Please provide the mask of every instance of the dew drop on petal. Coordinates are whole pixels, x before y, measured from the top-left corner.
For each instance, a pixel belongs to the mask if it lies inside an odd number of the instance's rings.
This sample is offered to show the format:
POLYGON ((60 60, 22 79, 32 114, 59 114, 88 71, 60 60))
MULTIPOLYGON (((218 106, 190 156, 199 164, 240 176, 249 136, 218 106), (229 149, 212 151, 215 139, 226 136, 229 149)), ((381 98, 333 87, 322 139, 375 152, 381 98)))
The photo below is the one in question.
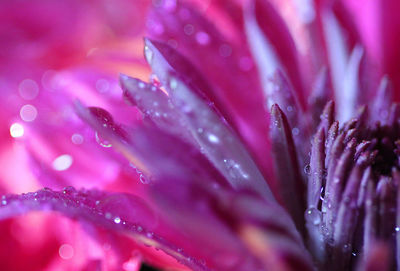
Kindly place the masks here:
POLYGON ((71 259, 74 255, 74 250, 72 246, 68 244, 64 244, 60 246, 59 251, 59 255, 62 259, 67 260, 71 259))
POLYGON ((396 226, 398 227, 395 227, 395 231, 398 232, 400 231, 400 227, 396 226))
POLYGON ((306 166, 305 164, 303 171, 304 169, 304 173, 307 175, 310 175, 311 171, 311 168, 309 164, 307 164, 306 166))
POLYGON ((220 142, 219 138, 215 135, 213 134, 209 134, 208 136, 208 140, 212 143, 216 144, 220 142))
POLYGON ((305 218, 308 223, 311 223, 315 225, 319 225, 321 222, 321 212, 317 209, 312 207, 312 208, 307 209, 305 213, 305 218))
POLYGON ((35 120, 37 116, 37 109, 33 105, 27 104, 23 106, 22 107, 20 110, 20 115, 21 119, 27 122, 30 122, 35 120))
POLYGON ((24 134, 24 128, 21 124, 17 123, 13 123, 10 127, 10 135, 14 138, 22 137, 24 134))
POLYGON ((114 219, 114 223, 119 224, 121 221, 120 217, 115 217, 114 219))
POLYGON ((66 170, 72 166, 73 160, 72 156, 71 156, 67 154, 64 154, 59 156, 53 161, 52 165, 53 169, 58 171, 62 171, 66 170))
POLYGON ((101 137, 98 133, 97 131, 95 134, 96 142, 103 147, 108 148, 112 147, 112 146, 111 142, 101 137))

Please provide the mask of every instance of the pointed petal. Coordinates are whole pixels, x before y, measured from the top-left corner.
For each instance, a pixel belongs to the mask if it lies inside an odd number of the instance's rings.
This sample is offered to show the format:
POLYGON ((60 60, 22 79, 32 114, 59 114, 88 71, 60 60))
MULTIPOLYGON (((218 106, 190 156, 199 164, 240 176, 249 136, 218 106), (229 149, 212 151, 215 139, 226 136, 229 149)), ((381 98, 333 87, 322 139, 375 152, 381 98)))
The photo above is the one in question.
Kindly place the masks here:
POLYGON ((372 111, 371 117, 373 122, 380 121, 384 124, 388 118, 389 116, 389 109, 393 99, 393 91, 392 86, 387 76, 384 76, 381 80, 378 90, 377 90, 375 98, 371 107, 371 113, 372 111))
POLYGON ((353 116, 356 109, 359 104, 360 89, 359 76, 359 71, 362 58, 364 53, 362 47, 358 44, 353 50, 348 61, 346 68, 345 74, 343 80, 343 84, 342 88, 340 92, 336 92, 336 96, 338 105, 341 109, 338 113, 338 120, 343 122, 347 120, 353 116))
POLYGON ((326 67, 319 72, 315 81, 309 98, 308 99, 308 107, 311 112, 312 122, 311 127, 314 131, 317 127, 320 122, 320 117, 322 113, 324 108, 328 102, 331 98, 331 90, 330 90, 328 72, 326 67))
POLYGON ((338 134, 339 130, 339 124, 336 120, 335 122, 333 122, 328 131, 326 141, 325 152, 326 156, 325 163, 325 168, 328 169, 328 166, 332 157, 332 148, 338 134))
POLYGON ((334 262, 338 271, 348 266, 351 257, 354 231, 356 229, 359 211, 357 202, 361 180, 363 177, 362 173, 364 165, 357 164, 353 169, 346 184, 340 204, 338 208, 337 218, 335 222, 333 238, 334 242, 332 261, 334 262))
POLYGON ((321 189, 325 184, 325 169, 324 165, 325 157, 325 135, 322 126, 318 131, 314 137, 311 151, 310 172, 308 179, 308 183, 307 208, 318 208, 320 200, 321 194, 321 189))
POLYGON ((335 119, 335 104, 333 101, 329 101, 325 106, 320 117, 321 119, 321 121, 319 127, 324 129, 325 136, 326 135, 328 135, 328 132, 335 119))
MULTIPOLYGON (((298 57, 294 42, 285 23, 271 4, 267 1, 254 0, 250 2, 250 5, 246 11, 245 18, 247 36, 254 58, 257 62, 260 75, 265 86, 268 81, 278 69, 284 72, 290 80, 298 94, 301 102, 303 105, 304 91, 301 79, 301 72, 298 65, 298 57)), ((273 105, 270 103, 269 107, 273 105)))
POLYGON ((340 157, 335 163, 335 167, 334 171, 328 169, 328 173, 326 186, 325 197, 324 203, 327 211, 325 217, 324 215, 324 220, 330 236, 334 235, 333 229, 339 209, 340 201, 342 197, 342 193, 346 180, 350 173, 351 168, 353 164, 353 159, 356 146, 356 142, 354 138, 347 145, 343 153, 340 157))
POLYGON ((275 166, 275 174, 280 181, 278 184, 279 191, 286 207, 293 218, 300 232, 304 232, 304 220, 305 200, 303 196, 305 190, 298 164, 296 150, 293 140, 291 130, 285 115, 281 110, 278 105, 274 104, 271 109, 271 121, 270 136, 272 144, 273 161, 275 166))
POLYGON ((309 151, 309 139, 310 137, 308 124, 307 120, 296 99, 294 91, 290 84, 282 73, 278 69, 268 83, 269 92, 266 97, 268 105, 278 104, 286 116, 289 124, 292 129, 293 138, 298 151, 297 150, 297 155, 300 167, 303 169, 307 162, 306 158, 309 151))

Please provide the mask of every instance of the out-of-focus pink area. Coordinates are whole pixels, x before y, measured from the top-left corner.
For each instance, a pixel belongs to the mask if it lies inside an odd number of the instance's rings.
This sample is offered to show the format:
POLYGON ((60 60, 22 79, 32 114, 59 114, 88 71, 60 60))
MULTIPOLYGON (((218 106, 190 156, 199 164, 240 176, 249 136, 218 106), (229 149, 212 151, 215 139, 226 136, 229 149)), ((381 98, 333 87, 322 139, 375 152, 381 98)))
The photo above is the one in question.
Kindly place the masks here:
MULTIPOLYGON (((40 0, 36 1, 1 1, 0 6, 0 89, 2 96, 0 118, 0 194, 25 193, 46 186, 57 189, 69 186, 126 191, 134 190, 134 183, 139 183, 139 176, 127 163, 119 165, 117 161, 104 155, 107 145, 75 115, 73 107, 75 99, 79 99, 87 104, 105 107, 117 115, 124 115, 127 122, 133 122, 140 118, 136 110, 123 108, 122 93, 118 85, 118 72, 133 73, 144 79, 148 78, 149 70, 144 64, 142 52, 145 20, 149 1, 63 1, 40 0)), ((143 256, 124 255, 116 250, 125 247, 128 254, 135 251, 133 242, 112 247, 91 234, 89 230, 78 223, 58 215, 31 214, 23 217, 6 220, 0 224, 0 265, 2 270, 99 270, 115 270, 123 264, 117 261, 125 260, 124 270, 138 270, 143 256)), ((150 251, 149 255, 156 254, 150 251)))

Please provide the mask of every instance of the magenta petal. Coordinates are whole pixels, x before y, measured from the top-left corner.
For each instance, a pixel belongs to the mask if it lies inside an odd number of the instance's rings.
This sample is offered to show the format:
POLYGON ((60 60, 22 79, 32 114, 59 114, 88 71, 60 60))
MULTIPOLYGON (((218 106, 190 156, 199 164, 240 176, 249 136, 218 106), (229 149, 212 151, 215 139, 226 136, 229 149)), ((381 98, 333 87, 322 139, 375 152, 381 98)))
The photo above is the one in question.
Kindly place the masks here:
MULTIPOLYGON (((269 152, 269 146, 265 138, 267 138, 268 124, 265 120, 265 110, 263 106, 262 91, 253 60, 245 43, 241 40, 243 33, 234 28, 232 36, 224 32, 227 28, 224 23, 218 24, 212 17, 204 18, 212 13, 201 13, 191 5, 187 5, 178 0, 173 8, 169 8, 165 5, 157 5, 150 13, 149 24, 158 27, 150 27, 151 37, 155 39, 161 40, 175 48, 189 60, 196 67, 200 74, 206 77, 211 89, 200 89, 213 102, 227 120, 239 133, 261 166, 264 174, 268 174, 270 167, 265 157, 269 152), (186 26, 194 31, 189 33, 184 31, 186 26)), ((192 77, 192 69, 181 69, 181 61, 175 54, 163 54, 164 57, 182 79, 188 74, 192 77)), ((222 3, 225 9, 226 5, 235 5, 235 3, 222 3)), ((242 21, 234 21, 233 24, 242 24, 242 21)), ((162 52, 162 48, 157 49, 162 52)), ((198 74, 194 78, 198 78, 198 74)))
POLYGON ((133 238, 138 242, 153 246, 161 250, 175 258, 180 262, 195 270, 208 270, 206 267, 194 259, 187 256, 176 247, 172 245, 149 230, 146 226, 154 223, 152 213, 149 217, 149 208, 144 205, 139 198, 134 196, 125 194, 120 200, 117 194, 110 194, 94 190, 90 190, 78 191, 71 187, 67 187, 62 191, 53 191, 49 189, 44 189, 33 193, 29 193, 21 195, 10 195, 1 197, 0 215, 0 219, 4 219, 28 212, 33 211, 57 211, 69 217, 90 223, 96 226, 107 229, 113 232, 119 232, 124 233, 133 238), (134 216, 128 212, 136 213, 142 217, 134 216))
POLYGON ((246 25, 249 43, 252 48, 254 59, 257 61, 261 79, 263 77, 264 87, 266 82, 273 74, 278 69, 284 72, 288 77, 293 85, 299 96, 301 104, 304 104, 304 96, 305 94, 301 77, 301 72, 299 68, 297 51, 293 40, 285 23, 268 1, 256 0, 251 2, 250 6, 247 12, 246 25))

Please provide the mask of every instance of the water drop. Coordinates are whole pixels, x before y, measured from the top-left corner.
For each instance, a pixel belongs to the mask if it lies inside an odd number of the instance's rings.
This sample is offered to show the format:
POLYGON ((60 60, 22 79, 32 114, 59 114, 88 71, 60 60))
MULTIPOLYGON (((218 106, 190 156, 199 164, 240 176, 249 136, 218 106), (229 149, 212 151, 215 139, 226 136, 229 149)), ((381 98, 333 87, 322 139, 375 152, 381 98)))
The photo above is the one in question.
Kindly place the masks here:
POLYGON ((177 80, 175 78, 171 78, 169 84, 171 90, 173 90, 177 88, 178 84, 177 80))
POLYGON ((306 175, 310 175, 311 171, 311 168, 309 164, 308 164, 304 166, 304 172, 306 175))
POLYGON ((7 200, 4 199, 1 201, 2 205, 6 205, 7 204, 7 200))
POLYGON ((299 135, 299 131, 300 132, 298 128, 296 127, 295 126, 292 130, 293 137, 294 136, 295 136, 299 135))
POLYGON ((215 135, 213 134, 209 134, 208 136, 208 140, 212 143, 216 144, 220 142, 219 138, 215 135))
POLYGON ((398 227, 395 227, 395 231, 398 232, 400 231, 400 227, 396 226, 398 227))
POLYGON ((114 219, 114 223, 119 224, 121 221, 120 217, 115 217, 114 219))
POLYGON ((145 184, 149 184, 150 183, 148 179, 142 174, 140 174, 139 178, 141 183, 145 184))
POLYGON ((74 187, 70 186, 66 186, 65 188, 64 186, 63 193, 64 194, 74 194, 76 191, 74 187))
POLYGON ((107 140, 102 138, 98 133, 97 130, 95 134, 96 142, 103 147, 107 148, 112 147, 112 146, 111 142, 107 140))
POLYGON ((319 225, 321 222, 321 212, 317 209, 313 207, 306 209, 305 216, 306 220, 308 223, 312 223, 314 225, 319 225))

